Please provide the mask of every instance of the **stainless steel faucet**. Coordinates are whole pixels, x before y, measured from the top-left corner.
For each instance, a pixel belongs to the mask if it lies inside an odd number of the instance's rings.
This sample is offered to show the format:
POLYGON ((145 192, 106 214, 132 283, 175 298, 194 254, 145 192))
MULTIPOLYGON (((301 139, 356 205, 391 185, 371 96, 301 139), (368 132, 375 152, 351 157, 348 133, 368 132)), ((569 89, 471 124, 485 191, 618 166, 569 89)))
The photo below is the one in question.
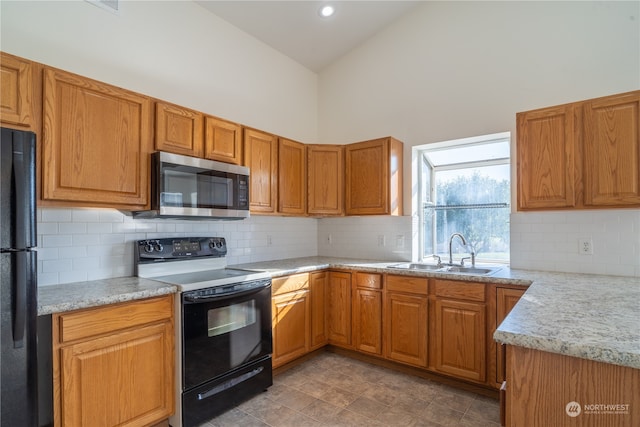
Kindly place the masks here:
MULTIPOLYGON (((459 237, 462 243, 465 248, 471 255, 472 267, 475 267, 475 251, 467 245, 466 239, 464 237, 461 233, 454 233, 450 236, 449 243, 449 265, 453 265, 452 250, 452 243, 455 236, 459 237)), ((461 266, 464 266, 464 260, 470 257, 466 257, 461 260, 461 266)))

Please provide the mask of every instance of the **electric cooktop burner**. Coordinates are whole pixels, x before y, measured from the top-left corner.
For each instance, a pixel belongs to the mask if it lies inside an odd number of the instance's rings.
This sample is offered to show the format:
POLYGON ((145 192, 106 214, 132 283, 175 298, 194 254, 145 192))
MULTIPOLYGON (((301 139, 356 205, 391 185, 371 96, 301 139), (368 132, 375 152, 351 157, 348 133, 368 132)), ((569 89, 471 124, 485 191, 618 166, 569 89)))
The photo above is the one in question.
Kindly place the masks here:
POLYGON ((139 240, 136 244, 136 264, 137 276, 173 284, 180 287, 181 291, 193 290, 235 283, 270 278, 270 273, 232 268, 227 268, 225 256, 227 252, 226 239, 219 237, 185 237, 183 238, 168 238, 139 240))

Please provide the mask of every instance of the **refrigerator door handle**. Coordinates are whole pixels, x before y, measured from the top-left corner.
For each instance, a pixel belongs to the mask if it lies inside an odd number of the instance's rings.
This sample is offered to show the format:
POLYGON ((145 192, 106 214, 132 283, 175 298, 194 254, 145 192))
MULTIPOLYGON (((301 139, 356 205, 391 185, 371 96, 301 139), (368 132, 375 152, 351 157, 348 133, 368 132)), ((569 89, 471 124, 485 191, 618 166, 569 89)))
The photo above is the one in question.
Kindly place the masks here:
POLYGON ((27 310, 28 266, 27 260, 30 253, 23 251, 21 252, 16 252, 16 277, 14 294, 13 319, 13 336, 14 348, 20 348, 24 346, 25 324, 26 324, 27 310))
POLYGON ((36 245, 33 241, 33 231, 31 222, 34 218, 31 212, 30 206, 35 206, 35 189, 33 180, 30 174, 30 158, 33 154, 29 142, 25 138, 20 141, 19 147, 14 147, 13 152, 14 182, 15 184, 16 208, 15 212, 16 222, 15 248, 27 248, 36 245))

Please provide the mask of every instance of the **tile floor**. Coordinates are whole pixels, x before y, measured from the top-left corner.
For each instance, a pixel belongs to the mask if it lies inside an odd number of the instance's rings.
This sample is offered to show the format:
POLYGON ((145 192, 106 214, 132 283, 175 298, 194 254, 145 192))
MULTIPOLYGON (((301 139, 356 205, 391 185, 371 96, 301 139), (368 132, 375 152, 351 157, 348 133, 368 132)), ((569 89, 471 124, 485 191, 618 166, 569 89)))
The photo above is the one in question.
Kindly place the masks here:
POLYGON ((329 352, 325 352, 275 377, 273 386, 267 391, 215 418, 200 427, 254 426, 271 427, 356 426, 430 426, 499 427, 499 402, 493 399, 359 361, 329 352))

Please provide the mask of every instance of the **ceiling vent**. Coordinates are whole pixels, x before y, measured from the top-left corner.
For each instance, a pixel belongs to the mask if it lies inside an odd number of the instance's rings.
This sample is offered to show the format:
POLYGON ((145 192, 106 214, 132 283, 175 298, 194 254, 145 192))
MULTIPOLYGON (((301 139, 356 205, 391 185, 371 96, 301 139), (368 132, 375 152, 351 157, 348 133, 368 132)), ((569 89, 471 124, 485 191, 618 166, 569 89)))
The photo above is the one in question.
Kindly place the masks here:
POLYGON ((84 0, 103 9, 113 13, 115 14, 119 14, 119 0, 84 0))

